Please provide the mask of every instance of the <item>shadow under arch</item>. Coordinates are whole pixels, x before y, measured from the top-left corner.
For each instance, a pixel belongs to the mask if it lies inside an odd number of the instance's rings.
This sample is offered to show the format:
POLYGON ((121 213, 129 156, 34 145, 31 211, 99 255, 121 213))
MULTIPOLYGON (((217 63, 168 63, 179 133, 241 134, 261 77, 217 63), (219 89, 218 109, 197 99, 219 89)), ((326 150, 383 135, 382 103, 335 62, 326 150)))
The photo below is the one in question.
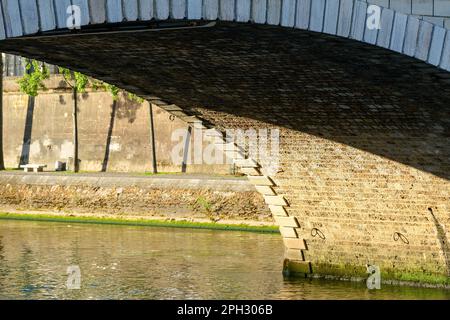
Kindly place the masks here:
POLYGON ((220 23, 214 28, 141 33, 122 33, 0 41, 0 50, 20 54, 81 71, 145 97, 152 95, 159 96, 216 125, 226 125, 234 115, 276 126, 288 128, 338 142, 385 157, 446 179, 450 180, 450 92, 449 73, 404 55, 359 42, 314 32, 251 24, 220 23))
POLYGON ((161 0, 129 1, 125 0, 109 1, 87 0, 78 2, 76 13, 69 8, 70 2, 64 1, 44 3, 32 1, 20 4, 16 1, 5 1, 0 1, 0 40, 27 37, 79 34, 90 31, 104 32, 121 30, 131 32, 143 26, 148 29, 143 31, 163 31, 168 28, 178 30, 197 25, 199 21, 214 21, 248 23, 259 25, 266 25, 317 32, 360 41, 383 48, 389 49, 431 64, 445 70, 450 71, 450 35, 445 28, 410 14, 406 14, 377 4, 371 4, 364 0, 280 0, 270 1, 248 0, 237 1, 231 0, 194 1, 188 0, 173 2, 169 0, 161 0))

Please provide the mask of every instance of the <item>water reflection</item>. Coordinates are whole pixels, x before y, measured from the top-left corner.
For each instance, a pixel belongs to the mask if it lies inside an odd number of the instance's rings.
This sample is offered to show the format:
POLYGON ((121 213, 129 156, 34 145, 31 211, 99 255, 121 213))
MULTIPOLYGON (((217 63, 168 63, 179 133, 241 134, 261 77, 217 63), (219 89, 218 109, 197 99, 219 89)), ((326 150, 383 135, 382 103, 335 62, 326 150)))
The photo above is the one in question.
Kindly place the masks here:
POLYGON ((93 225, 13 221, 0 221, 0 299, 7 299, 450 299, 450 291, 443 290, 385 286, 379 291, 368 291, 363 284, 300 279, 283 279, 281 272, 283 256, 283 245, 279 235, 199 230, 93 225), (80 265, 82 283, 81 290, 67 290, 66 285, 67 278, 66 269, 71 265, 80 265))

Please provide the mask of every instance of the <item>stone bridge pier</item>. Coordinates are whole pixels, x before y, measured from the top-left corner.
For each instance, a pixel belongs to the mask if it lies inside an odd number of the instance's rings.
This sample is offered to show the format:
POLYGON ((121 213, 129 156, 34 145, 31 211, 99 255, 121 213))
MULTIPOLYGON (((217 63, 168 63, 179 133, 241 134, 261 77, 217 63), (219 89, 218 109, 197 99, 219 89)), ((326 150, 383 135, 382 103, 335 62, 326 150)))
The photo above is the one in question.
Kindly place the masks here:
POLYGON ((185 119, 201 119, 206 126, 223 131, 227 129, 275 128, 280 130, 280 168, 276 174, 264 177, 257 162, 237 161, 266 200, 280 229, 286 245, 285 272, 315 276, 334 276, 341 279, 366 278, 367 264, 380 267, 383 280, 396 280, 449 285, 450 265, 450 75, 450 33, 443 27, 391 8, 381 8, 381 29, 367 29, 368 5, 365 1, 341 0, 275 0, 123 1, 117 0, 71 1, 81 6, 81 30, 65 30, 67 1, 35 1, 1 0, 0 50, 71 68, 131 91, 185 119))

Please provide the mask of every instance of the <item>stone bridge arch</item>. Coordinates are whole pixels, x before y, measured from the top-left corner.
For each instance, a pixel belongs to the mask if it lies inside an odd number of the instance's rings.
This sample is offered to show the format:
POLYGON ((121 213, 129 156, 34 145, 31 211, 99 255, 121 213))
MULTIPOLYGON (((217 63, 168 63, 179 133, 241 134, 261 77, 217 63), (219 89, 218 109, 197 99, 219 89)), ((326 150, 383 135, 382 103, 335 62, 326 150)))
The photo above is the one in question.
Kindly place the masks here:
POLYGON ((43 33, 66 28, 68 16, 67 9, 71 4, 79 6, 81 13, 81 26, 107 23, 112 24, 118 23, 155 20, 159 21, 170 20, 215 20, 274 25, 319 32, 352 39, 395 51, 422 60, 446 70, 450 70, 450 34, 446 29, 414 16, 398 12, 388 8, 382 8, 380 29, 369 30, 366 22, 371 13, 367 11, 369 5, 366 1, 354 0, 208 0, 64 0, 57 1, 48 0, 2 0, 0 20, 0 39, 43 33))
POLYGON ((281 228, 287 249, 286 270, 348 278, 365 276, 366 264, 379 265, 386 279, 447 283, 450 272, 449 226, 450 160, 450 90, 448 81, 450 36, 445 29, 414 17, 387 9, 382 9, 382 29, 375 31, 366 29, 367 3, 353 0, 264 0, 260 1, 232 0, 171 0, 60 0, 1 0, 0 50, 66 66, 120 86, 139 95, 194 124, 198 119, 222 131, 227 128, 273 127, 281 129, 281 171, 267 178, 260 173, 258 163, 240 163, 264 197, 281 228), (144 21, 151 21, 152 27, 160 22, 183 21, 220 20, 215 27, 188 29, 168 32, 90 33, 83 31, 99 25, 110 26, 112 31, 144 21), (81 32, 65 32, 66 8, 71 3, 79 5, 83 13, 81 32))

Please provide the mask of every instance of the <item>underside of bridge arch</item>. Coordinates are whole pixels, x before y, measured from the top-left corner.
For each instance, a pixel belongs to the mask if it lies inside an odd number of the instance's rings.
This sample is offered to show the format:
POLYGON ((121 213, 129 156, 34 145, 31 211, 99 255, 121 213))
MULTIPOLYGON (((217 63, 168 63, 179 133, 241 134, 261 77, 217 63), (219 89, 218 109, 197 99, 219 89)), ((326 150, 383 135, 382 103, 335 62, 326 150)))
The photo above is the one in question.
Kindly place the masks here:
POLYGON ((144 97, 157 96, 180 107, 187 113, 198 117, 216 128, 279 128, 281 133, 281 171, 273 176, 275 193, 286 197, 288 215, 296 218, 300 226, 290 226, 297 235, 306 241, 307 249, 301 251, 302 258, 311 262, 313 274, 347 277, 364 277, 367 263, 379 266, 385 279, 448 283, 449 270, 450 183, 450 78, 448 73, 409 57, 354 41, 308 31, 287 29, 271 26, 219 22, 215 27, 184 30, 169 30, 158 32, 137 32, 10 39, 0 42, 0 50, 72 68, 127 89, 144 97))

